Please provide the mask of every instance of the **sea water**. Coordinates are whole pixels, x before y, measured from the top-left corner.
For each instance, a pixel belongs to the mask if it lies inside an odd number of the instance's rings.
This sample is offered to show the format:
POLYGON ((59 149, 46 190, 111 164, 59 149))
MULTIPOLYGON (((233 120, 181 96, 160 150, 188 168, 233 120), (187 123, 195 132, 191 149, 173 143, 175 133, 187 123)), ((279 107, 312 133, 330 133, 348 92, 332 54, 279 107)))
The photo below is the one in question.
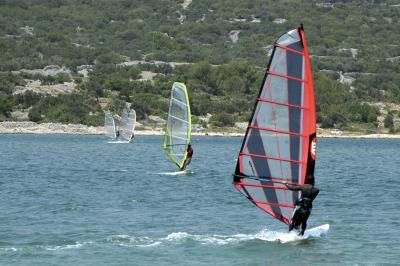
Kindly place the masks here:
POLYGON ((194 156, 188 174, 170 174, 178 171, 163 152, 161 136, 137 136, 132 144, 111 144, 102 136, 20 135, 0 135, 0 265, 322 265, 360 265, 397 264, 400 257, 400 204, 400 140, 319 139, 317 149, 316 182, 321 191, 314 203, 314 208, 309 221, 309 228, 329 223, 330 231, 302 240, 288 236, 287 227, 253 205, 233 188, 231 175, 235 168, 237 155, 241 145, 242 137, 193 137, 194 156))

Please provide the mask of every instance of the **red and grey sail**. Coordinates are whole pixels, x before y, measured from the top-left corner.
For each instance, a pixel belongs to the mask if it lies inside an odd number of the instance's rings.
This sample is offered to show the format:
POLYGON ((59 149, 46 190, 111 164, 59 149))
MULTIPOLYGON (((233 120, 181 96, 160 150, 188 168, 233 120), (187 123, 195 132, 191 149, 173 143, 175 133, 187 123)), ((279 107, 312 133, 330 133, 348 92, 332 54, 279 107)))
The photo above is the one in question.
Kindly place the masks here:
POLYGON ((280 37, 274 45, 273 52, 259 92, 253 112, 240 151, 234 176, 235 187, 257 206, 282 222, 289 224, 295 201, 300 197, 299 192, 287 190, 284 183, 297 184, 304 184, 306 175, 314 173, 316 141, 316 117, 314 91, 311 67, 304 31, 302 27, 290 31, 280 37))

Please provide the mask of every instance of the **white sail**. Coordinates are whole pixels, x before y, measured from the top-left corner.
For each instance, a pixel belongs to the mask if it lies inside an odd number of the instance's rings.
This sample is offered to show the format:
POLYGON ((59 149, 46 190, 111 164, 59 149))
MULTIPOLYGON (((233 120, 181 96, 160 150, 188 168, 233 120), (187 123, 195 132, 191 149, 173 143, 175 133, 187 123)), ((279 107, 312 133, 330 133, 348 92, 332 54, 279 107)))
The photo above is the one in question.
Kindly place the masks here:
POLYGON ((183 83, 175 82, 172 87, 171 94, 170 104, 167 123, 164 140, 164 150, 173 162, 180 168, 182 167, 187 155, 187 149, 190 142, 191 132, 191 116, 190 107, 187 89, 183 83))
POLYGON ((110 111, 106 111, 105 114, 105 120, 104 127, 105 135, 113 139, 116 139, 116 128, 114 119, 111 112, 110 111))
POLYGON ((128 141, 130 141, 134 133, 134 131, 136 123, 136 113, 133 109, 132 111, 128 113, 129 112, 125 109, 124 109, 121 116, 120 138, 123 140, 128 141))

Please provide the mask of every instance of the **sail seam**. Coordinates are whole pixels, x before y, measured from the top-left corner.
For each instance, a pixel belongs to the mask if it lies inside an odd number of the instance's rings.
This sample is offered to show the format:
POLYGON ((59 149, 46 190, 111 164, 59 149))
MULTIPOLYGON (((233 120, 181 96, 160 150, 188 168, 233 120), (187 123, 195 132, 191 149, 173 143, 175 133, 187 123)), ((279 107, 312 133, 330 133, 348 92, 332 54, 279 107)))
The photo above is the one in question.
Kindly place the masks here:
POLYGON ((307 137, 307 135, 305 135, 298 133, 286 131, 278 130, 270 128, 268 128, 260 127, 251 125, 247 127, 251 128, 256 129, 264 131, 268 131, 272 132, 285 134, 289 135, 293 135, 301 137, 307 137))
POLYGON ((280 161, 284 161, 289 162, 300 164, 305 164, 304 162, 295 160, 280 158, 264 155, 262 155, 247 153, 242 152, 238 155, 253 157, 263 158, 268 159, 280 161))
POLYGON ((308 109, 302 106, 285 103, 279 102, 274 101, 261 98, 257 98, 258 101, 274 104, 279 105, 290 107, 301 109, 303 109, 307 110, 308 109))
POLYGON ((294 80, 300 82, 306 83, 306 81, 305 80, 294 77, 281 74, 277 73, 278 72, 273 72, 268 70, 267 73, 268 74, 275 76, 276 76, 289 79, 294 80))
POLYGON ((295 53, 296 53, 303 56, 305 55, 304 53, 293 49, 286 46, 283 46, 277 43, 275 43, 274 46, 275 46, 282 49, 295 53))
POLYGON ((182 139, 180 140, 185 140, 186 142, 187 138, 185 138, 174 135, 171 134, 172 139, 173 138, 182 139))
POLYGON ((294 208, 294 206, 292 205, 285 204, 273 203, 261 201, 257 201, 253 199, 254 202, 258 204, 268 205, 273 206, 281 207, 290 208, 294 208))

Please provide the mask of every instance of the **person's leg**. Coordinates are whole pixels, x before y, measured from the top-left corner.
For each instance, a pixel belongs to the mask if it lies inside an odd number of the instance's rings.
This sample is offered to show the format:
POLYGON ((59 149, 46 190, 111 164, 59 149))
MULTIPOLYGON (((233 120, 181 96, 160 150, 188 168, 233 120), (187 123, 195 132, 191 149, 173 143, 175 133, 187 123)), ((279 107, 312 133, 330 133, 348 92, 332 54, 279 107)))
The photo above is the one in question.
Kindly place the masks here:
POLYGON ((310 215, 310 211, 309 210, 305 210, 302 216, 303 216, 301 227, 301 229, 300 234, 303 235, 304 235, 304 233, 306 229, 307 225, 307 221, 310 215))
POLYGON ((299 208, 300 207, 296 206, 293 212, 290 224, 289 225, 289 232, 293 230, 295 227, 297 230, 298 224, 298 218, 299 214, 298 212, 299 208))
POLYGON ((182 171, 186 169, 186 168, 189 164, 191 162, 191 158, 186 158, 180 170, 182 171))

